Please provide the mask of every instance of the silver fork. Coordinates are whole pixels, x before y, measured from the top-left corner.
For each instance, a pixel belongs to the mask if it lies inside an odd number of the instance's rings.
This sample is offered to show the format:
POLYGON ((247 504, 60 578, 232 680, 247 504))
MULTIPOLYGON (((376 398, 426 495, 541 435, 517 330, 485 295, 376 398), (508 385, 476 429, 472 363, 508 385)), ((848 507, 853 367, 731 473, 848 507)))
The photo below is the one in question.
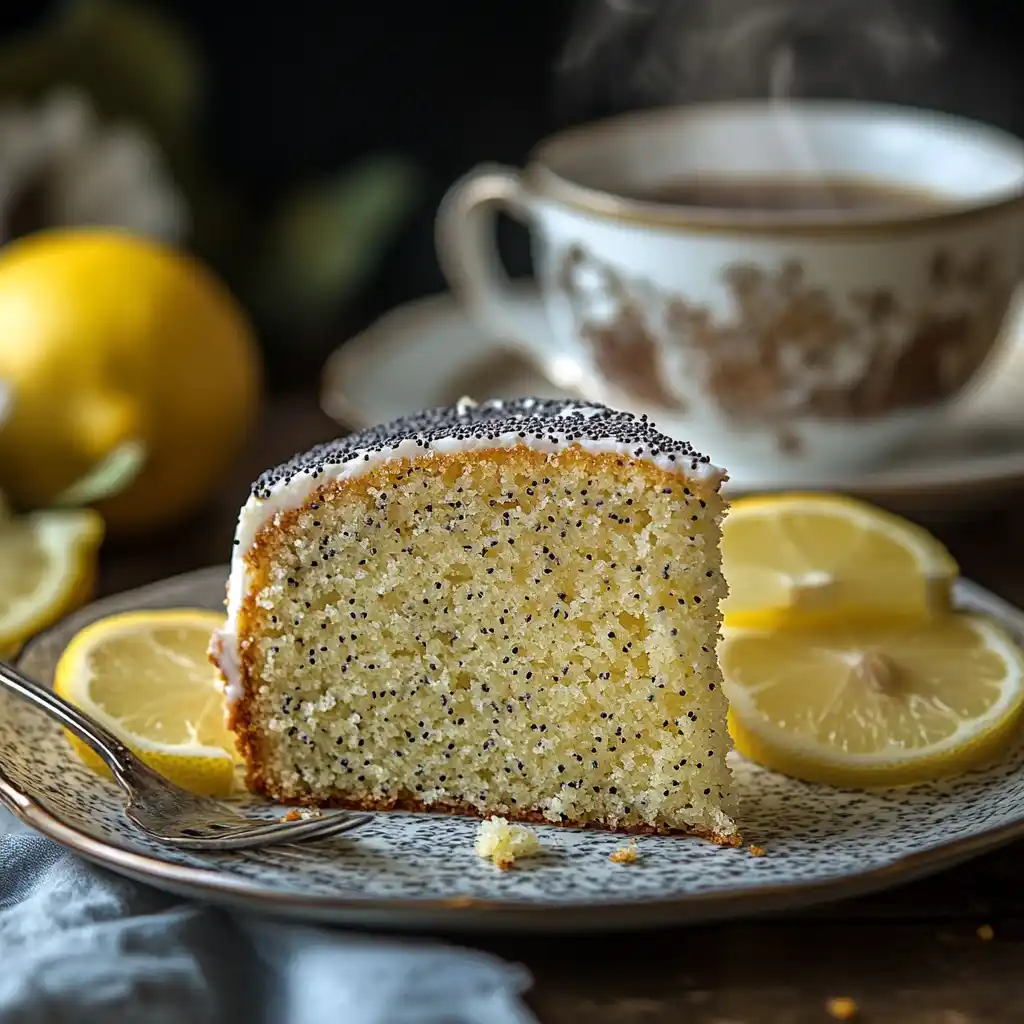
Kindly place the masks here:
POLYGON ((108 767, 127 798, 123 812, 131 822, 158 841, 179 848, 202 850, 248 849, 279 844, 305 842, 332 837, 357 828, 373 820, 371 815, 337 812, 291 821, 247 818, 216 800, 194 795, 166 780, 137 757, 106 728, 49 689, 30 679, 8 664, 0 660, 0 685, 29 701, 71 731, 91 747, 108 767))

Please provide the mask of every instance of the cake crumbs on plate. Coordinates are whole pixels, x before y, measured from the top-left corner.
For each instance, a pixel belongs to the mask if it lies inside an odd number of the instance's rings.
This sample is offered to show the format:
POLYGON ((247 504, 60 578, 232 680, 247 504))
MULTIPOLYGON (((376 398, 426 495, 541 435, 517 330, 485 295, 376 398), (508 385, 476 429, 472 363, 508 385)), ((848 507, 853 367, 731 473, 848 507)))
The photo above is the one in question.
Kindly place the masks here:
POLYGON ((290 808, 279 820, 282 822, 293 822, 303 820, 309 820, 318 818, 322 816, 322 811, 316 808, 290 808))
POLYGON ((478 856, 485 859, 490 859, 497 868, 503 871, 510 871, 517 859, 537 855, 542 849, 539 839, 532 830, 521 825, 511 824, 504 817, 492 816, 480 823, 476 836, 475 849, 478 856))
POLYGON ((828 1013, 832 1018, 843 1021, 851 1020, 858 1014, 858 1008, 856 1003, 852 998, 846 997, 833 997, 828 1000, 826 1004, 826 1009, 828 1013))
POLYGON ((637 862, 639 855, 635 839, 624 846, 618 847, 609 854, 609 860, 617 864, 631 864, 637 862))
POLYGON ((977 936, 983 941, 991 941, 994 937, 995 934, 992 926, 988 924, 983 924, 976 929, 977 936))
POLYGON ((749 855, 753 857, 763 857, 767 854, 764 848, 755 844, 751 844, 748 848, 749 855))

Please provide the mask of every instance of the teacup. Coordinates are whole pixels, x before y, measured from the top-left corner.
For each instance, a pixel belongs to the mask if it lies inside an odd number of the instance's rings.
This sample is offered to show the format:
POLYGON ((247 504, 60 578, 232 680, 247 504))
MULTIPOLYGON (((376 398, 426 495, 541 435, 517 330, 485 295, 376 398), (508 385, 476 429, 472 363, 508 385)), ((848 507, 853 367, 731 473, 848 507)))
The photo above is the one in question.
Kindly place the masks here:
POLYGON ((483 165, 453 186, 438 213, 438 255, 451 285, 484 330, 528 355, 553 382, 610 405, 646 413, 666 432, 693 442, 726 467, 764 469, 766 460, 783 462, 791 479, 872 466, 914 435, 939 428, 948 405, 966 388, 996 346, 1024 258, 1024 143, 992 127, 933 112, 853 103, 763 102, 700 105, 627 115, 563 132, 539 144, 525 170, 483 165), (535 274, 551 327, 551 338, 524 337, 512 313, 491 223, 499 209, 525 221, 532 232, 535 274))

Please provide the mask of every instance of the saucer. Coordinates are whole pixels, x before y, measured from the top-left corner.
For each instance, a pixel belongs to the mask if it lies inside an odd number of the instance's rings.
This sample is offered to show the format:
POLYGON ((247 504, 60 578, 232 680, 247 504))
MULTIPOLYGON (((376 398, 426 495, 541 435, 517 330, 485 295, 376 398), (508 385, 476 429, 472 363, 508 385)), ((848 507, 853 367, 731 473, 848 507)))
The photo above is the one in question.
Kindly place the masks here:
MULTIPOLYGON (((448 405, 467 395, 479 400, 520 396, 561 397, 572 394, 547 380, 523 358, 478 329, 451 295, 444 294, 401 305, 340 347, 327 361, 322 379, 322 405, 326 412, 349 430, 385 422, 425 407, 448 405)), ((764 475, 734 473, 727 486, 730 496, 792 489, 837 491, 869 500, 899 512, 934 521, 964 516, 994 505, 1009 492, 1024 488, 1024 333, 1019 301, 1003 344, 971 391, 950 408, 948 423, 942 433, 905 450, 877 470, 811 481, 787 478, 784 465, 772 465, 764 475)), ((510 304, 523 332, 539 338, 550 332, 538 294, 530 284, 517 286, 510 304)))

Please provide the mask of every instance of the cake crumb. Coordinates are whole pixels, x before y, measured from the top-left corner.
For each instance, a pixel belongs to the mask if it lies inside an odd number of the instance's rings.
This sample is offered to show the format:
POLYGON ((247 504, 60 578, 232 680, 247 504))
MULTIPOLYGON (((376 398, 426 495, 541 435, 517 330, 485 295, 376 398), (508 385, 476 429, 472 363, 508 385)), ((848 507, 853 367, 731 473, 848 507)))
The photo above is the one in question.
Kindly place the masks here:
POLYGON ((753 844, 748 847, 748 854, 753 857, 763 857, 767 854, 764 848, 755 844, 753 844))
POLYGON ((293 822, 301 820, 310 820, 322 817, 322 812, 317 808, 290 808, 279 820, 282 822, 293 822))
POLYGON ((493 816, 481 822, 477 832, 475 847, 477 855, 485 859, 490 859, 497 868, 503 871, 509 871, 517 859, 535 855, 541 851, 541 844, 534 832, 524 826, 511 824, 503 817, 493 816))
POLYGON ((983 924, 977 928, 977 936, 983 941, 991 941, 994 937, 994 930, 992 926, 988 924, 983 924))
POLYGON ((636 841, 635 839, 630 841, 626 846, 619 847, 612 851, 609 856, 609 860, 617 864, 631 864, 636 862, 639 856, 636 841))
POLYGON ((835 1019, 843 1021, 851 1020, 858 1014, 858 1008, 856 1003, 852 998, 846 997, 833 997, 828 1000, 826 1004, 826 1009, 829 1015, 835 1019))

